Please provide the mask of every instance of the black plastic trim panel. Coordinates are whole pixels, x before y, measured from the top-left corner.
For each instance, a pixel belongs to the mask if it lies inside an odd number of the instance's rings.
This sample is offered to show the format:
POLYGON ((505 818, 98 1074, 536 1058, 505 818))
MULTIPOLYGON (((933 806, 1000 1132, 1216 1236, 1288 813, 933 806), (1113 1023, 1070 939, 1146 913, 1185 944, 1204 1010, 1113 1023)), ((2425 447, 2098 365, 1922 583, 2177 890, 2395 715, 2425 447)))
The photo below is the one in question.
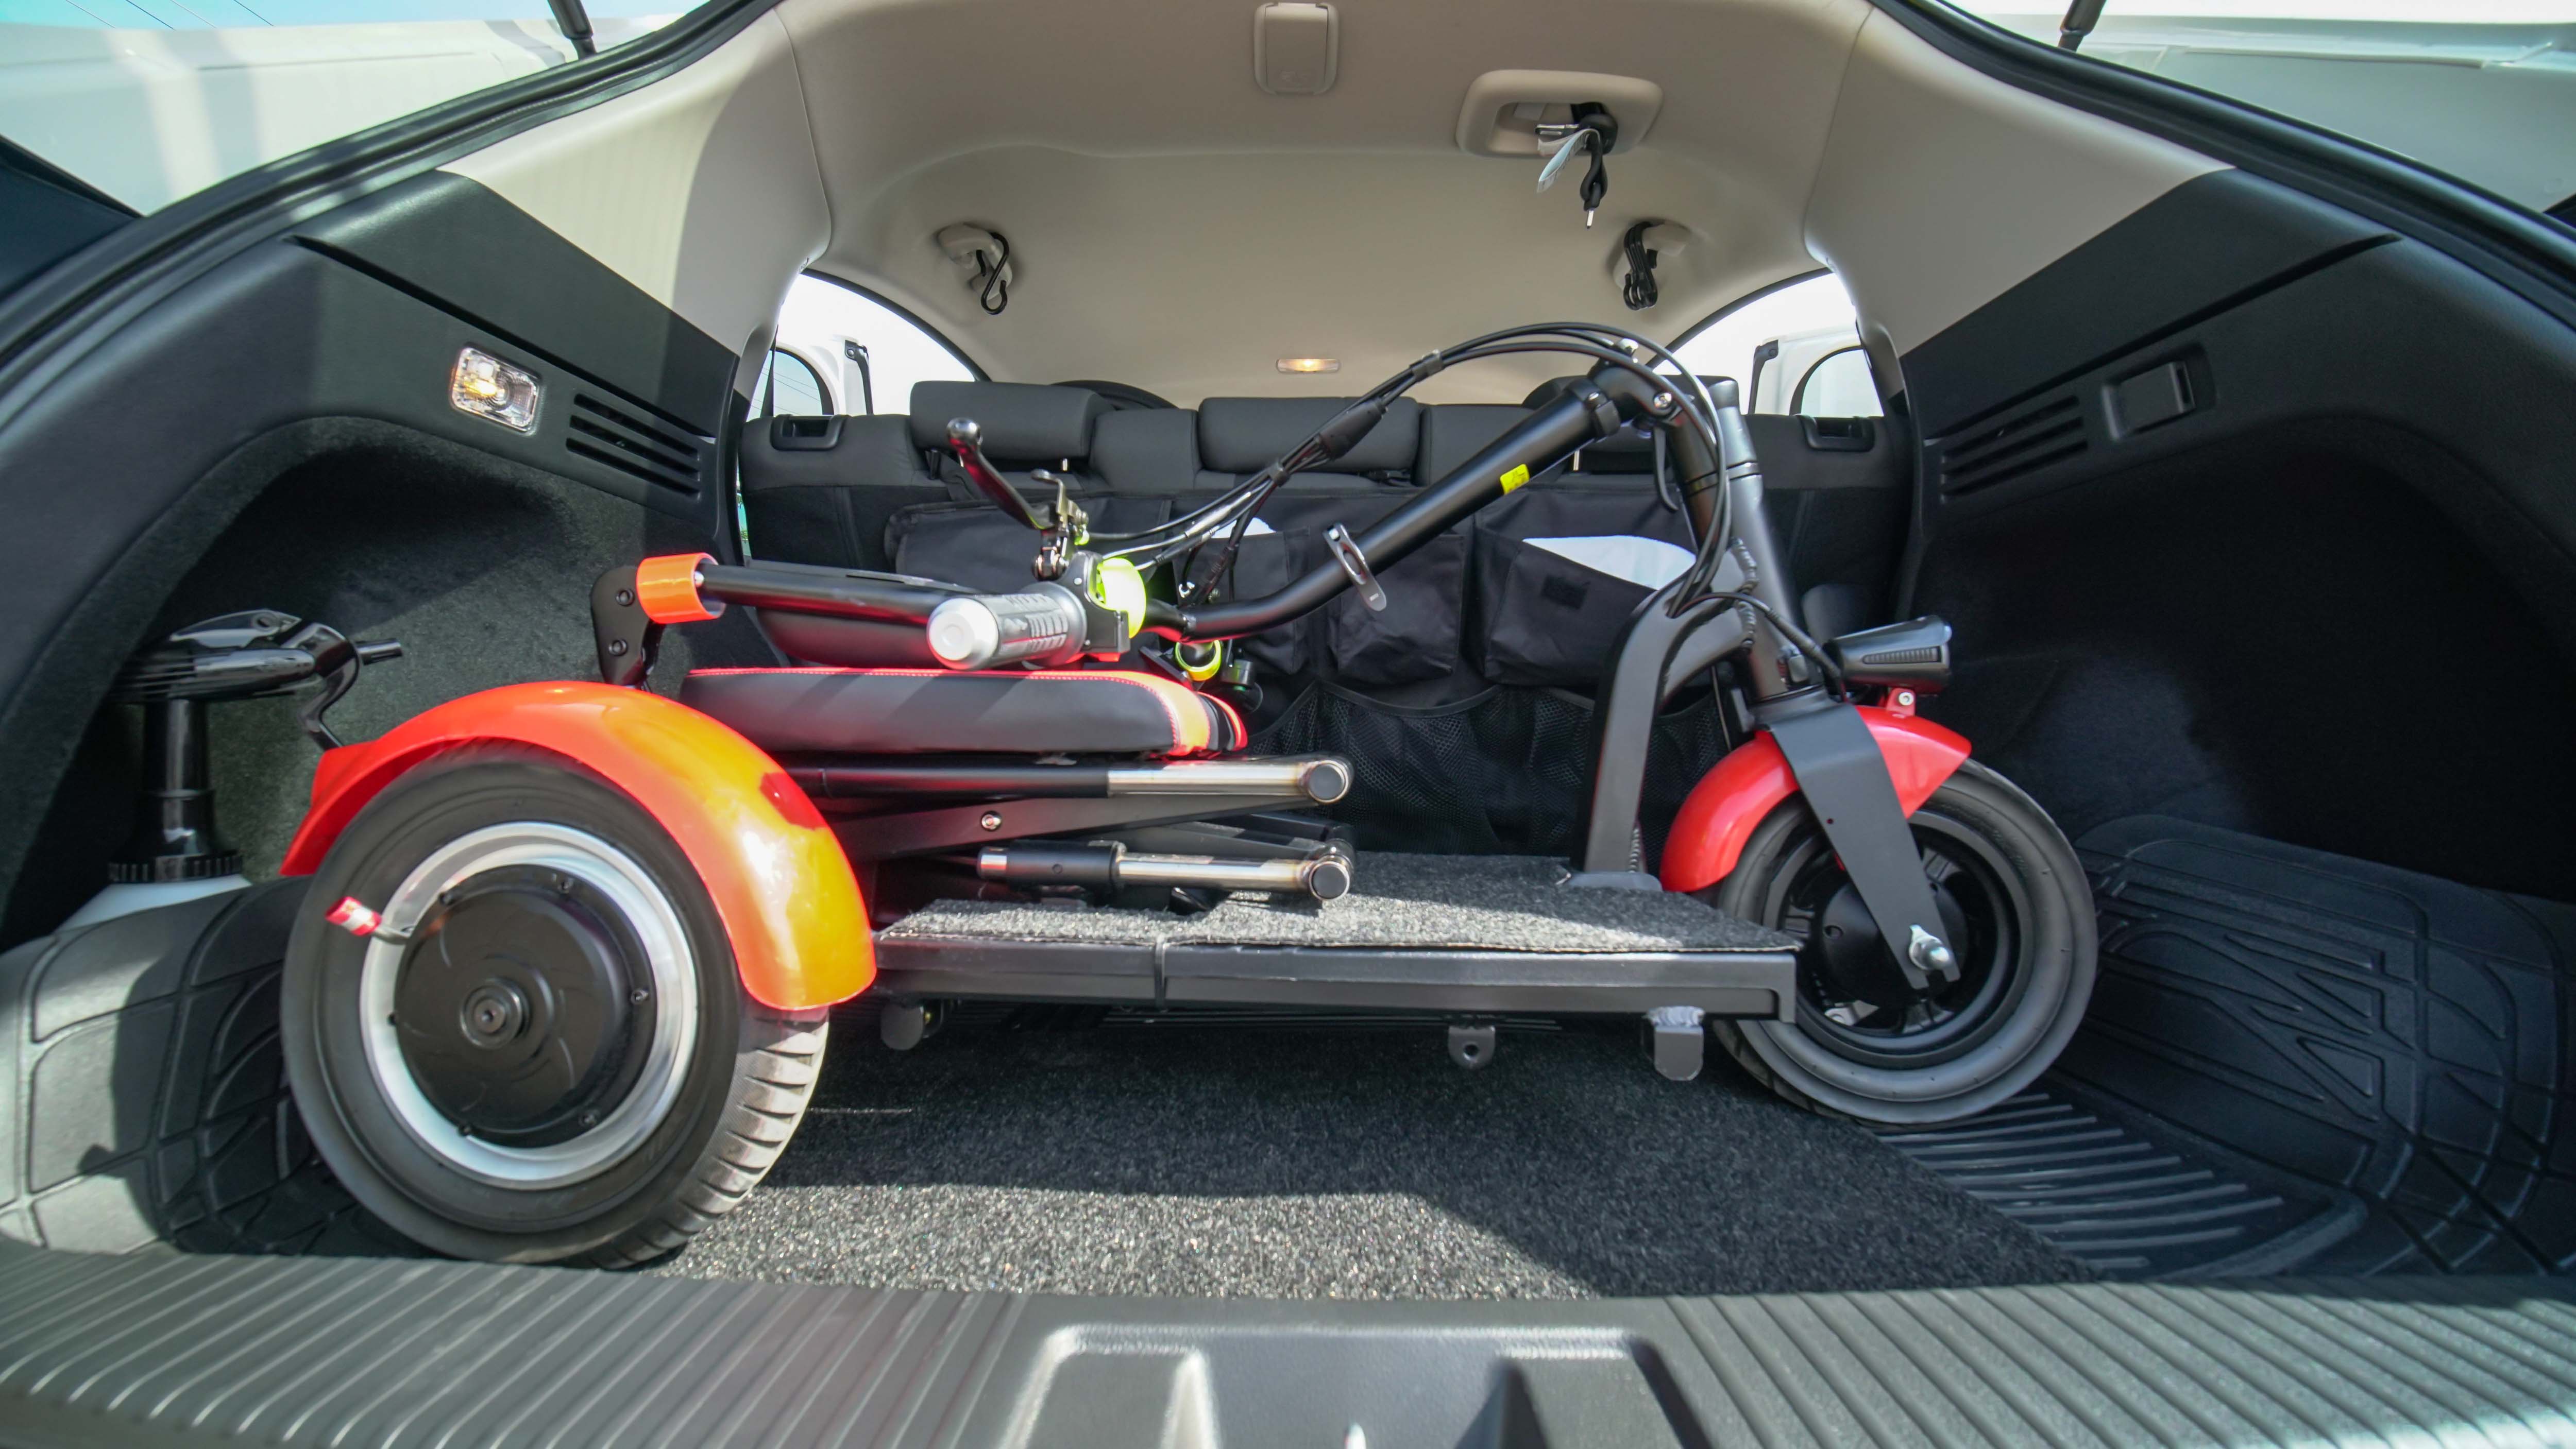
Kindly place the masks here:
POLYGON ((0 1436, 13 1444, 942 1445, 1028 1444, 1891 1445, 2369 1442, 2530 1443, 2576 1439, 2576 1310, 2563 1283, 2317 1280, 2249 1288, 2105 1285, 1557 1303, 1379 1304, 1087 1299, 772 1286, 423 1262, 91 1256, 8 1247, 0 1258, 0 1436))
POLYGON ((2243 172, 2221 171, 2195 178, 2164 194, 1905 354, 1902 363, 1916 414, 1928 436, 1951 433, 2126 352, 2135 350, 2361 249, 2393 239, 2385 229, 2243 172))
POLYGON ((710 440, 718 433, 737 362, 735 353, 576 245, 478 182, 451 173, 432 172, 410 178, 356 205, 339 209, 299 232, 298 239, 561 367, 578 367, 612 386, 621 395, 710 440))

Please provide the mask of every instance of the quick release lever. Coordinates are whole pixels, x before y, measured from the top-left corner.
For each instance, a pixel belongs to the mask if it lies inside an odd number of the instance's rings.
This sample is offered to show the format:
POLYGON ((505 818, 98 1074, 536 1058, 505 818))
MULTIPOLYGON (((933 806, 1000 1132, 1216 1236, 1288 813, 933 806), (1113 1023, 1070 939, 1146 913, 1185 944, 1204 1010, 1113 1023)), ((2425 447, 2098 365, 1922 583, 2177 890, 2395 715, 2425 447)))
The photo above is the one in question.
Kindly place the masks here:
POLYGON ((1388 606, 1388 599, 1382 587, 1375 578, 1361 549, 1342 524, 1336 523, 1325 531, 1324 539, 1331 552, 1358 591, 1365 606, 1373 612, 1384 612, 1388 606))
POLYGON ((1587 229, 1593 225, 1595 215, 1606 196, 1608 181, 1605 156, 1616 144, 1618 129, 1615 117, 1600 103, 1576 103, 1570 108, 1571 120, 1566 123, 1540 123, 1535 130, 1541 145, 1555 143, 1557 148, 1539 175, 1537 191, 1546 192, 1579 150, 1588 157, 1588 169, 1579 189, 1587 229))

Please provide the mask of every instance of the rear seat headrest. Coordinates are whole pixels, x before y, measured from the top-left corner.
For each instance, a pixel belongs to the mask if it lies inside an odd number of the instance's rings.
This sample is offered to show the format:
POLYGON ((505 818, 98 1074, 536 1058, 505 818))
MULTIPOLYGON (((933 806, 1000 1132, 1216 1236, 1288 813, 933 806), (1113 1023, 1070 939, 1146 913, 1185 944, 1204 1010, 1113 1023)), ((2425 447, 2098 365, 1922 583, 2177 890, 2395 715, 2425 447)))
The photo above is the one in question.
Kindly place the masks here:
POLYGON ((971 418, 982 427, 984 451, 997 462, 1049 463, 1089 458, 1094 423, 1113 409, 1106 399, 1089 389, 1014 383, 920 382, 913 387, 909 406, 910 436, 915 447, 925 450, 945 449, 947 424, 955 418, 971 418))
MULTIPOLYGON (((1245 474, 1257 472, 1300 443, 1353 400, 1346 398, 1207 398, 1198 410, 1199 465, 1211 471, 1245 474)), ((1409 471, 1414 465, 1419 442, 1421 404, 1401 397, 1391 405, 1384 419, 1342 458, 1316 471, 1340 473, 1409 471)))

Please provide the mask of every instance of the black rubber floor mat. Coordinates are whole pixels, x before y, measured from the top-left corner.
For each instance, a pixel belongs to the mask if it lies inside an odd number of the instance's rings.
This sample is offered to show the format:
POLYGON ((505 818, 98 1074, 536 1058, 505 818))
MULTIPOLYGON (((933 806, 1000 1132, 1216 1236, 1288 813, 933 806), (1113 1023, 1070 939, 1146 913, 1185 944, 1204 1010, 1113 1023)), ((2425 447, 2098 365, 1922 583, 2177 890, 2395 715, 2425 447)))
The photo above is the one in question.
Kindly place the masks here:
POLYGON ((2562 1285, 2431 1279, 2207 1285, 2082 1284, 1957 1290, 1609 1300, 1572 1304, 1231 1303, 767 1286, 428 1262, 68 1254, 0 1246, 0 1435, 13 1444, 548 1445, 975 1446, 1008 1444, 1622 1446, 2321 1444, 2527 1445, 2576 1443, 2576 1315, 2562 1285))
POLYGON ((125 917, 24 945, 0 957, 0 1105, 12 1118, 0 1124, 0 1174, 0 1235, 56 1247, 118 1252, 162 1240, 189 1251, 399 1255, 417 1250, 353 1201, 315 1154, 288 1097, 279 1045, 277 991, 288 924, 305 887, 293 879, 125 917))
POLYGON ((2518 898, 2191 823, 2141 816, 2100 826, 2078 842, 2093 878, 2102 929, 2102 972, 2087 1025, 2058 1068, 2062 1078, 2107 1095, 2129 1110, 2358 1199, 2366 1211, 2348 1234, 2309 1255, 2302 1272, 2565 1272, 2576 1268, 2576 1132, 2570 1132, 2576 907, 2518 898))
POLYGON ((1888 1129, 1880 1139, 1977 1200, 2020 1223, 2108 1278, 2178 1279, 2266 1274, 2297 1264, 2353 1231, 2366 1212, 2358 1198, 2238 1159, 2159 1124, 2144 1122, 2066 1083, 2054 1082, 1970 1119, 1931 1129, 1888 1129))

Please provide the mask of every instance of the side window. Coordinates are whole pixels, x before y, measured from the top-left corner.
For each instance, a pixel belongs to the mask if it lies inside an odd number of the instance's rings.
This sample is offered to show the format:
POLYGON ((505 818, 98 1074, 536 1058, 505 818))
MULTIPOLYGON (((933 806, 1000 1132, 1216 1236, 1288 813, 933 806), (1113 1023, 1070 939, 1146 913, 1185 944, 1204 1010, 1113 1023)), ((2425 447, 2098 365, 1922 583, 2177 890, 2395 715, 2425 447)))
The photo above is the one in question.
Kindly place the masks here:
POLYGON ((1795 415, 1819 417, 1877 416, 1882 410, 1864 350, 1855 343, 1825 355, 1810 366, 1792 391, 1787 410, 1795 415))
POLYGON ((1879 416, 1883 409, 1858 335, 1856 309, 1839 279, 1826 272, 1735 305, 1694 330, 1675 350, 1693 373, 1737 379, 1747 412, 1815 416, 1879 416))
POLYGON ((751 417, 829 415, 835 411, 833 391, 813 364, 793 350, 773 347, 755 390, 751 417))
MULTIPOLYGON (((972 381, 976 371, 941 339, 893 308, 847 286, 811 275, 795 280, 778 317, 776 347, 807 364, 817 388, 845 414, 906 413, 913 384, 923 381, 972 381)), ((834 406, 806 409, 788 407, 788 391, 782 386, 776 412, 835 411, 834 406)), ((774 355, 770 374, 783 372, 774 355)))

